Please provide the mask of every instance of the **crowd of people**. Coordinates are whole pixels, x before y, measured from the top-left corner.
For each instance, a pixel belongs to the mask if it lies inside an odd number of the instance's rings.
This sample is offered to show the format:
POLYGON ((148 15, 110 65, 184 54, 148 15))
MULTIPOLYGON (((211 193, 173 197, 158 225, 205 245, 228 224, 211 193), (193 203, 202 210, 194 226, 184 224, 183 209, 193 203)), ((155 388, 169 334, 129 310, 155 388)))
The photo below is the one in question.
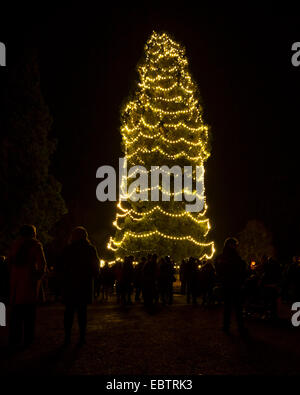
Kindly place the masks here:
POLYGON ((124 260, 120 260, 110 267, 106 264, 103 269, 100 269, 100 273, 98 279, 100 288, 106 289, 110 287, 111 294, 113 290, 112 286, 114 285, 117 299, 117 302, 126 305, 131 305, 133 301, 138 302, 143 301, 146 307, 151 307, 160 300, 162 304, 173 304, 173 282, 176 281, 174 264, 171 260, 169 256, 158 258, 156 254, 149 254, 148 257, 142 257, 140 261, 135 262, 133 256, 126 256, 124 260))
POLYGON ((45 287, 52 289, 56 300, 61 300, 65 305, 64 324, 66 345, 70 343, 74 316, 77 312, 80 334, 80 343, 84 344, 87 324, 87 305, 95 299, 105 301, 115 295, 118 304, 129 306, 135 303, 143 303, 148 311, 155 311, 157 305, 173 305, 174 284, 178 275, 180 282, 179 292, 186 297, 187 304, 196 304, 200 302, 205 306, 224 304, 224 313, 223 330, 229 333, 231 321, 231 311, 235 311, 239 332, 245 334, 244 319, 244 312, 264 311, 276 319, 278 298, 288 302, 300 301, 300 257, 294 257, 292 263, 282 266, 272 257, 263 256, 259 262, 245 263, 238 253, 238 241, 234 238, 225 239, 223 252, 213 260, 200 260, 194 257, 182 261, 180 265, 174 263, 169 256, 162 257, 152 254, 137 260, 132 256, 127 256, 122 260, 117 260, 112 266, 106 262, 101 264, 96 249, 90 242, 86 228, 76 227, 71 234, 70 243, 65 247, 58 260, 55 270, 48 269, 42 244, 37 240, 36 229, 33 225, 26 225, 21 228, 19 237, 13 244, 7 258, 0 257, 0 300, 9 303, 10 307, 9 341, 12 346, 23 342, 28 345, 33 342, 34 334, 36 307, 41 294, 45 299, 45 287))
POLYGON ((224 252, 213 260, 200 260, 193 257, 182 261, 180 265, 176 265, 169 256, 158 258, 156 254, 149 255, 136 261, 133 256, 125 257, 124 261, 119 261, 109 267, 107 261, 96 279, 96 297, 100 296, 100 300, 108 300, 109 296, 116 295, 118 303, 129 304, 143 300, 148 306, 154 303, 173 304, 173 285, 178 277, 180 284, 179 292, 186 297, 186 303, 200 304, 208 306, 223 303, 225 283, 240 284, 243 304, 248 309, 267 309, 271 315, 276 316, 276 301, 279 296, 286 302, 300 300, 300 257, 294 256, 292 262, 281 266, 273 257, 262 256, 259 262, 241 263, 240 274, 232 273, 227 263, 238 256, 227 256, 232 250, 237 251, 238 240, 231 238, 225 241, 224 252))

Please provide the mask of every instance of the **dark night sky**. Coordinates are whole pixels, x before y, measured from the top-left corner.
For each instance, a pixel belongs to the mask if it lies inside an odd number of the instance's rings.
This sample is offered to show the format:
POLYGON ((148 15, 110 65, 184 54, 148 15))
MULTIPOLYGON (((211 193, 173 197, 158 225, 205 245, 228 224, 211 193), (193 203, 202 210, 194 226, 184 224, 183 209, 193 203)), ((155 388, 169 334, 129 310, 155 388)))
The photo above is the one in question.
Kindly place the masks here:
POLYGON ((104 251, 105 243, 113 230, 111 224, 115 215, 115 203, 101 203, 96 201, 95 192, 97 182, 95 175, 97 167, 107 164, 117 165, 118 158, 122 156, 120 148, 119 117, 121 104, 126 99, 136 77, 135 68, 143 52, 144 44, 153 30, 169 32, 186 47, 192 75, 199 86, 204 105, 205 120, 212 126, 212 155, 207 163, 206 180, 207 201, 210 208, 209 213, 219 247, 223 239, 240 231, 250 218, 262 219, 275 235, 275 240, 281 251, 289 249, 293 255, 298 250, 300 233, 298 204, 299 198, 298 154, 300 69, 291 65, 291 44, 300 40, 300 26, 296 15, 271 14, 266 10, 225 14, 221 15, 203 12, 199 1, 199 8, 190 5, 150 8, 112 7, 104 12, 87 5, 57 8, 45 7, 32 12, 25 8, 17 12, 7 11, 0 38, 7 46, 7 60, 9 68, 10 54, 22 47, 38 47, 42 89, 54 120, 52 135, 58 139, 58 148, 53 160, 53 172, 63 184, 63 193, 72 215, 72 221, 86 225, 94 236, 103 241, 100 251, 104 251))

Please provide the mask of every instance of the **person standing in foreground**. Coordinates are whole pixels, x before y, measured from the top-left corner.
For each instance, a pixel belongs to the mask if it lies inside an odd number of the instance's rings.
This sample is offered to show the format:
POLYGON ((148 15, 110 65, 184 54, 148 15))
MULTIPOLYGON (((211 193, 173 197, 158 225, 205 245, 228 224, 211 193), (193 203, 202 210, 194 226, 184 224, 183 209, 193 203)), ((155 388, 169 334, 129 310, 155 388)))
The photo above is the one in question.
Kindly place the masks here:
POLYGON ((93 292, 92 281, 99 273, 99 258, 95 247, 90 242, 88 238, 88 233, 84 227, 79 226, 74 229, 71 235, 71 243, 64 249, 62 257, 62 297, 66 307, 64 317, 65 341, 65 345, 69 345, 71 341, 71 335, 75 311, 78 315, 78 321, 80 333, 80 337, 79 344, 84 344, 85 340, 87 320, 87 304, 92 303, 92 296, 93 292))
POLYGON ((218 277, 219 277, 223 287, 224 297, 224 311, 223 332, 228 333, 230 329, 231 311, 235 310, 238 328, 241 334, 247 334, 244 325, 242 313, 242 286, 244 282, 246 274, 246 265, 237 252, 238 241, 234 238, 229 238, 225 240, 223 252, 218 258, 218 264, 216 268, 218 277))
POLYGON ((9 341, 10 345, 19 345, 22 340, 22 333, 24 330, 24 345, 29 346, 34 340, 34 336, 36 312, 36 307, 41 279, 46 271, 47 266, 42 244, 36 238, 36 228, 32 225, 24 225, 20 230, 20 236, 12 245, 8 258, 9 262, 10 284, 10 302, 12 309, 10 322, 9 341))

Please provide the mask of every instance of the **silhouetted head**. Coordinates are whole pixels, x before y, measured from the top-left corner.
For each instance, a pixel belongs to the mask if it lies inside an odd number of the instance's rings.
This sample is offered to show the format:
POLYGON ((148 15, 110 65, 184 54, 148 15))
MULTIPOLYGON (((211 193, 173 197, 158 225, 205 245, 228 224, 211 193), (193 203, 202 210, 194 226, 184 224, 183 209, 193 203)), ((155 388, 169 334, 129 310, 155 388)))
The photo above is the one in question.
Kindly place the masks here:
POLYGON ((74 242, 82 240, 88 241, 88 234, 87 230, 83 227, 81 226, 77 226, 79 227, 74 228, 71 235, 71 242, 74 242))
POLYGON ((20 230, 20 236, 26 239, 35 238, 36 238, 36 227, 34 225, 30 225, 26 224, 28 225, 23 225, 20 230))
POLYGON ((224 247, 223 251, 231 251, 236 250, 236 249, 238 245, 238 241, 237 239, 233 237, 230 237, 226 239, 224 243, 224 247))

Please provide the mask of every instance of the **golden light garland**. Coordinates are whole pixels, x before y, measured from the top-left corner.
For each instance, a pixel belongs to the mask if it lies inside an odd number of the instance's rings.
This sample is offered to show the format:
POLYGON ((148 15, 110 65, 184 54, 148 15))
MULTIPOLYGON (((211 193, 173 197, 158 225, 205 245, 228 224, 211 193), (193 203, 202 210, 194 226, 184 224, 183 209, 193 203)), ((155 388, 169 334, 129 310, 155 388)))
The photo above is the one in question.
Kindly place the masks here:
MULTIPOLYGON (((120 208, 120 210, 124 212, 125 215, 130 212, 134 213, 135 215, 139 215, 144 216, 142 215, 147 215, 148 213, 147 211, 141 212, 143 213, 138 212, 133 209, 126 209, 122 207, 122 203, 120 200, 117 205, 118 208, 120 208)), ((168 212, 162 209, 161 208, 161 207, 157 205, 152 209, 148 211, 150 212, 154 212, 151 210, 154 210, 159 209, 164 215, 168 215, 172 216, 171 213, 168 212)), ((204 211, 197 214, 197 216, 199 216, 200 217, 205 215, 208 208, 207 204, 205 204, 204 207, 204 211)), ((186 215, 191 214, 185 211, 184 212, 186 215)), ((172 214, 175 216, 176 216, 176 214, 172 214)), ((120 214, 119 214, 120 216, 122 215, 120 214)))
POLYGON ((126 231, 120 241, 113 240, 113 238, 110 238, 110 242, 108 243, 112 243, 117 246, 121 246, 126 238, 129 236, 135 238, 147 238, 152 236, 157 235, 166 239, 168 239, 178 241, 188 241, 198 246, 202 246, 206 247, 214 245, 214 242, 204 243, 202 243, 196 240, 191 236, 190 235, 184 236, 176 236, 165 234, 164 233, 157 230, 153 231, 150 231, 141 233, 137 233, 130 231, 126 231))
POLYGON ((199 154, 201 155, 195 157, 189 156, 186 152, 182 151, 177 154, 173 155, 169 154, 162 149, 158 146, 157 146, 150 150, 146 148, 141 147, 136 150, 136 151, 129 155, 127 155, 127 159, 129 159, 135 156, 140 152, 144 154, 151 154, 155 152, 159 152, 162 155, 170 159, 177 159, 181 157, 188 159, 189 161, 193 161, 198 163, 203 160, 203 154, 199 154))
POLYGON ((200 139, 196 142, 192 142, 187 140, 183 137, 180 137, 180 138, 176 140, 172 140, 168 139, 160 133, 159 133, 152 135, 148 135, 141 132, 139 132, 139 133, 135 138, 131 139, 129 139, 125 136, 123 136, 126 145, 129 146, 133 144, 138 141, 140 137, 150 139, 160 138, 160 139, 169 144, 175 144, 182 143, 193 146, 203 146, 203 143, 200 139))
MULTIPOLYGON (((144 219, 144 217, 149 216, 156 211, 160 211, 160 213, 166 216, 168 216, 172 218, 177 218, 188 217, 193 221, 198 224, 206 223, 209 224, 209 219, 199 220, 193 216, 190 212, 184 211, 182 213, 178 214, 171 213, 164 210, 159 206, 155 206, 155 207, 147 211, 141 213, 137 212, 132 209, 123 214, 117 214, 117 218, 121 217, 122 218, 126 217, 128 215, 135 221, 140 221, 144 219), (133 213, 138 216, 140 216, 140 218, 136 218, 131 214, 133 213)), ((114 224, 116 227, 115 222, 117 221, 114 221, 114 224)))

